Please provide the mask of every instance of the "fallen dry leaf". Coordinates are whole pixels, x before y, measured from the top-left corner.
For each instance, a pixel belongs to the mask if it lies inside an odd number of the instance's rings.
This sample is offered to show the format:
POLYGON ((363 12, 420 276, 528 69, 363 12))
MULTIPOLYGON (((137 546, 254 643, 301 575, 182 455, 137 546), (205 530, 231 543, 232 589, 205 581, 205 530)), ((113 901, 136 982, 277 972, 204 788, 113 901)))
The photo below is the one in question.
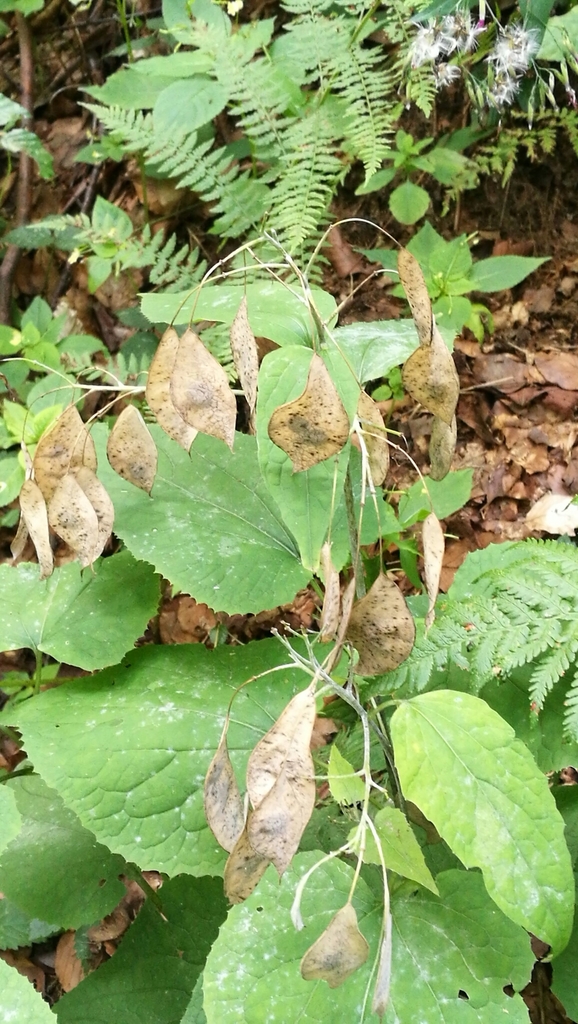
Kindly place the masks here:
POLYGON ((187 329, 179 341, 174 368, 170 380, 170 394, 175 407, 186 423, 197 431, 221 439, 232 449, 234 444, 235 427, 237 410, 235 397, 230 387, 226 373, 220 363, 211 355, 194 331, 187 329))
POLYGON ((535 365, 548 383, 553 384, 566 391, 578 391, 578 356, 575 352, 555 351, 545 353, 538 353, 535 358, 535 365))
POLYGON ((243 831, 245 824, 245 814, 243 802, 228 752, 225 726, 218 748, 212 760, 206 775, 204 787, 204 806, 207 823, 220 845, 229 853, 234 849, 243 831))
POLYGON ((56 947, 54 969, 59 982, 64 992, 69 992, 77 986, 86 976, 81 961, 75 951, 75 931, 67 931, 60 938, 56 947))
POLYGON ((151 363, 145 393, 145 398, 159 425, 167 435, 176 441, 188 452, 198 432, 184 420, 174 404, 170 391, 170 382, 174 370, 179 344, 178 333, 172 328, 168 328, 163 335, 151 363))
POLYGON ((567 496, 556 494, 544 494, 526 514, 526 526, 532 531, 541 531, 556 535, 564 535, 573 536, 578 526, 578 505, 573 503, 572 496, 567 496))
POLYGON ((345 982, 349 976, 365 963, 369 954, 369 946, 358 927, 356 913, 351 903, 348 903, 336 913, 323 933, 307 951, 302 959, 300 968, 302 977, 306 980, 325 980, 331 988, 336 988, 345 982))
POLYGON ((309 742, 315 718, 315 688, 313 684, 294 696, 268 731, 258 742, 249 757, 246 777, 248 794, 253 807, 257 808, 270 791, 283 770, 288 770, 290 774, 296 777, 307 774, 309 762, 304 753, 309 754, 309 742))
POLYGON ((109 463, 118 475, 150 494, 156 475, 158 456, 155 443, 138 409, 133 405, 128 405, 120 414, 110 433, 107 444, 107 455, 109 463))
MULTIPOLYGON (((54 566, 53 555, 49 537, 49 530, 47 506, 40 488, 33 480, 26 480, 22 486, 19 499, 20 503, 21 520, 34 545, 40 566, 40 579, 45 579, 52 574, 54 566)), ((12 547, 12 552, 16 558, 16 552, 21 552, 22 539, 26 540, 23 531, 20 535, 20 525, 12 547)))
POLYGON ((268 431, 271 441, 283 450, 290 458, 295 472, 306 470, 340 452, 348 439, 350 426, 348 416, 323 360, 315 353, 312 359, 305 389, 298 398, 279 407, 273 413, 269 422, 268 431))
POLYGON ((429 346, 432 341, 434 325, 431 302, 422 270, 416 258, 405 248, 401 248, 398 253, 398 269, 400 280, 404 288, 419 337, 420 346, 429 346))
POLYGON ((406 361, 402 369, 402 379, 404 387, 414 400, 418 402, 427 410, 443 420, 446 424, 451 425, 455 412, 459 395, 459 380, 453 359, 438 330, 434 328, 431 344, 427 346, 421 346, 412 353, 406 361))
POLYGON ((410 654, 415 640, 415 623, 402 594, 397 585, 381 572, 367 594, 353 606, 346 633, 346 637, 358 651, 359 660, 354 669, 358 675, 378 675, 395 668, 403 662, 410 654))

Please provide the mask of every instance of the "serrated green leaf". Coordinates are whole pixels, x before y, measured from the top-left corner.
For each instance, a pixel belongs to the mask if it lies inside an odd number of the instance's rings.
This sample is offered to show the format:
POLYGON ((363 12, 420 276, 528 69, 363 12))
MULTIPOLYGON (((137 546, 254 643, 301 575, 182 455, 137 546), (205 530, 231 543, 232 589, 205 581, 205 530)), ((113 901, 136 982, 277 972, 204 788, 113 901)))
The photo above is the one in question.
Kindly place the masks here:
POLYGON ((149 427, 159 453, 157 474, 151 496, 116 475, 105 460, 106 432, 97 426, 93 432, 99 455, 99 474, 115 506, 115 530, 135 556, 150 563, 178 589, 217 610, 245 613, 258 611, 291 601, 297 591, 308 582, 310 575, 302 566, 294 539, 283 524, 279 511, 259 473, 255 438, 237 433, 233 454, 219 439, 198 435, 189 456, 156 425, 149 427))
POLYGON ((424 216, 430 204, 430 196, 426 190, 410 181, 406 181, 391 192, 389 200, 389 208, 394 217, 402 224, 413 224, 424 216))
MULTIPOLYGON (((102 844, 145 869, 154 868, 172 875, 183 871, 196 875, 221 873, 226 856, 206 826, 203 808, 203 788, 206 771, 218 745, 228 704, 237 687, 250 678, 286 663, 286 652, 276 640, 265 640, 239 647, 221 646, 210 652, 201 645, 166 647, 147 646, 134 651, 121 665, 88 679, 75 680, 43 693, 18 708, 18 725, 23 734, 26 750, 35 767, 102 844)), ((241 783, 250 750, 276 719, 293 695, 310 682, 307 674, 292 666, 250 683, 235 698, 228 738, 230 757, 241 783)))
POLYGON ((574 889, 570 857, 564 838, 564 826, 544 776, 539 771, 527 748, 516 738, 513 729, 482 700, 468 694, 441 690, 420 695, 401 704, 392 715, 391 727, 397 766, 404 794, 420 808, 466 867, 480 866, 489 893, 503 912, 558 950, 564 949, 572 927, 574 889))
POLYGON ((0 785, 0 852, 1 854, 18 834, 22 826, 22 818, 17 806, 15 796, 13 791, 5 785, 0 785))
POLYGON ((130 67, 124 67, 108 76, 103 86, 88 86, 82 89, 99 102, 111 106, 116 106, 122 109, 138 110, 152 108, 161 94, 174 80, 173 76, 151 73, 147 74, 137 73, 136 68, 130 67))
POLYGON ((574 865, 578 860, 578 786, 574 785, 558 785, 553 790, 553 794, 555 798, 557 806, 563 818, 565 825, 565 837, 574 865))
MULTIPOLYGON (((415 835, 404 814, 397 808, 386 806, 377 812, 374 821, 375 828, 381 842, 384 859, 387 868, 418 883, 436 894, 438 890, 430 871, 425 862, 423 854, 415 835)), ((366 844, 363 859, 365 863, 382 864, 375 840, 369 829, 366 835, 366 844)))
POLYGON ((13 967, 9 966, 0 958, 0 1019, 6 1022, 16 1021, 28 1024, 55 1024, 55 1017, 48 1005, 36 991, 30 981, 22 975, 13 967))
MULTIPOLYGON (((191 291, 177 293, 145 294, 141 297, 141 308, 144 315, 153 323, 187 324, 205 319, 231 324, 239 308, 243 295, 247 298, 249 322, 254 335, 268 338, 280 345, 302 345, 310 347, 316 332, 307 304, 299 293, 275 281, 266 281, 237 285, 197 286, 191 291)), ((310 293, 323 322, 331 323, 334 317, 336 306, 335 298, 323 290, 313 287, 310 293)))
POLYGON ((91 924, 109 914, 124 895, 125 890, 118 877, 125 867, 125 861, 95 841, 93 833, 82 827, 74 813, 65 807, 59 795, 48 787, 37 775, 12 779, 8 784, 14 794, 23 820, 23 828, 0 857, 0 876, 3 893, 32 918, 47 919, 66 929, 91 924))
POLYGON ((438 875, 439 898, 424 890, 412 891, 406 888, 392 898, 393 934, 391 999, 385 1018, 386 1024, 404 1024, 421 1021, 431 1024, 457 1024, 462 1021, 474 1024, 493 1024, 503 1019, 514 1024, 527 1024, 528 1010, 519 995, 509 998, 503 991, 504 986, 511 984, 519 991, 529 979, 534 959, 525 932, 500 913, 489 898, 479 874, 451 870, 438 875), (463 992, 468 1000, 460 997, 463 992))
POLYGON ((340 804, 352 805, 363 801, 365 796, 365 786, 362 777, 354 775, 354 768, 343 756, 335 744, 332 744, 328 767, 328 773, 327 777, 330 790, 335 801, 340 804))
POLYGON ((201 974, 197 980, 188 1006, 182 1019, 181 1024, 207 1024, 207 1019, 203 1007, 203 1001, 204 997, 203 988, 203 975, 201 974))
POLYGON ((504 290, 513 287, 527 277, 546 261, 549 257, 541 258, 508 255, 510 256, 492 257, 474 263, 469 275, 472 282, 471 286, 472 290, 490 293, 504 290))
POLYGON ((149 565, 137 562, 127 550, 112 557, 100 560, 95 567, 95 572, 81 571, 77 563, 70 563, 58 568, 50 578, 41 581, 37 564, 22 564, 15 568, 6 563, 0 566, 0 585, 4 599, 0 611, 0 647, 4 650, 27 648, 36 649, 52 656, 55 660, 90 670, 98 669, 118 662, 144 632, 148 621, 156 612, 159 599, 159 582, 149 565))
POLYGON ((163 913, 150 901, 146 902, 113 958, 81 982, 79 986, 58 1002, 58 1019, 61 1024, 111 1024, 116 1021, 125 1024, 176 1024, 181 1021, 211 945, 226 914, 226 906, 220 880, 207 878, 194 879, 189 876, 182 876, 166 883, 158 893, 163 913))
MULTIPOLYGON (((338 1021, 350 1021, 355 1024, 362 1019, 360 1010, 377 946, 381 922, 381 908, 377 898, 362 879, 358 881, 353 898, 360 929, 370 944, 371 950, 368 962, 337 989, 330 989, 325 982, 306 982, 301 977, 299 969, 300 960, 308 948, 321 934, 333 916, 347 901, 353 873, 351 866, 335 860, 324 865, 313 874, 307 885, 302 903, 302 911, 305 928, 298 933, 289 917, 296 885, 302 874, 323 855, 315 851, 297 855, 279 885, 278 877, 270 867, 256 890, 245 902, 232 908, 209 955, 204 973, 204 1007, 208 1024, 262 1024, 265 1020, 273 1024, 334 1024, 338 1021)), ((377 1024, 377 1016, 368 1013, 363 1020, 377 1024)))

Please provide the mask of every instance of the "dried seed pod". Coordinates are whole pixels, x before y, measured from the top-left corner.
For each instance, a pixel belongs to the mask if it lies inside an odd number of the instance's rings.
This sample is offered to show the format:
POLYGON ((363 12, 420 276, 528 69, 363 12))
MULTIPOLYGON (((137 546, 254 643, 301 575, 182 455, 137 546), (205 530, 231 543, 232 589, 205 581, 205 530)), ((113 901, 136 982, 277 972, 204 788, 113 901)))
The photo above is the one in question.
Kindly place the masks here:
POLYGON ((347 638, 355 647, 359 654, 359 661, 355 671, 361 675, 377 675, 396 668, 410 655, 415 639, 415 626, 414 621, 401 592, 395 583, 381 573, 365 596, 353 606, 346 634, 347 638))
POLYGON ((90 564, 100 556, 112 532, 114 521, 114 507, 109 495, 101 482, 88 467, 81 467, 75 474, 78 483, 88 499, 96 514, 98 526, 97 534, 94 543, 90 564))
POLYGON ((369 468, 372 481, 375 486, 380 486, 384 483, 389 467, 390 460, 386 429, 378 406, 371 397, 362 391, 359 398, 357 413, 360 420, 363 433, 363 437, 369 462, 369 468))
POLYGON ((59 537, 66 542, 75 553, 82 568, 91 564, 94 559, 94 552, 99 534, 99 526, 96 511, 73 474, 67 474, 61 480, 48 504, 48 518, 50 526, 59 537))
POLYGON ((257 343, 249 323, 246 296, 244 296, 231 326, 230 337, 232 354, 239 381, 246 398, 252 415, 256 408, 258 372, 259 368, 257 343))
POLYGON ((435 618, 435 604, 439 590, 440 579, 445 547, 445 542, 443 530, 437 516, 432 512, 422 524, 422 535, 425 583, 429 601, 428 611, 425 619, 426 629, 429 629, 435 618))
POLYGON ((170 381, 170 394, 175 407, 188 425, 198 431, 223 440, 229 447, 233 449, 236 418, 236 402, 223 367, 207 350, 200 338, 189 328, 180 339, 174 368, 170 381))
POLYGON ((107 444, 107 456, 110 464, 116 473, 136 486, 150 493, 155 479, 158 457, 155 443, 138 409, 132 405, 128 405, 120 414, 110 433, 107 444))
POLYGON ((20 500, 21 519, 16 537, 12 547, 13 555, 17 557, 16 552, 21 553, 29 535, 36 551, 40 567, 40 579, 45 579, 52 574, 54 566, 52 549, 50 544, 47 506, 41 491, 34 481, 29 479, 24 482, 20 494, 20 500), (24 528, 21 535, 20 530, 21 524, 24 528))
POLYGON ((325 589, 320 625, 320 638, 322 642, 329 641, 335 638, 339 624, 340 612, 340 583, 339 572, 334 568, 331 557, 331 546, 325 541, 320 553, 320 561, 324 579, 325 589))
POLYGON ((450 425, 435 415, 433 421, 429 449, 430 467, 430 474, 432 479, 438 481, 444 478, 450 470, 457 440, 457 422, 455 414, 450 425))
POLYGON ((226 863, 224 874, 224 888, 225 894, 231 903, 239 903, 248 898, 262 877, 269 865, 269 861, 257 853, 253 848, 248 837, 246 827, 241 834, 226 863))
POLYGON ((278 407, 273 413, 269 421, 268 432, 272 442, 286 452, 292 463, 295 472, 303 471, 339 453, 347 441, 349 434, 349 418, 329 373, 319 355, 313 354, 305 390, 299 397, 278 407))
POLYGON ((348 903, 336 913, 323 933, 307 951, 301 961, 301 975, 306 980, 325 980, 331 988, 336 988, 345 982, 349 976, 365 963, 369 954, 369 947, 365 938, 359 930, 356 913, 351 903, 348 903))
POLYGON ((417 260, 407 249, 403 248, 398 251, 398 269, 400 280, 405 291, 406 295, 416 327, 421 346, 427 346, 432 342, 433 324, 433 318, 431 302, 422 270, 417 260))
POLYGON ((225 728, 218 748, 212 760, 206 775, 204 789, 204 805, 206 818, 210 828, 220 845, 228 852, 232 852, 244 829, 245 817, 243 802, 228 753, 225 728))
POLYGON ((185 421, 175 406, 170 393, 170 382, 173 374, 179 343, 178 333, 172 328, 168 328, 163 335, 150 365, 145 394, 146 400, 158 423, 165 433, 179 444, 188 452, 198 432, 185 421))
POLYGON ((34 478, 46 501, 49 502, 63 477, 84 465, 95 472, 97 465, 96 450, 92 439, 75 406, 71 405, 64 411, 42 436, 36 448, 33 463, 34 478))
POLYGON ((404 387, 415 401, 420 402, 424 408, 442 420, 448 425, 452 423, 459 395, 459 380, 453 359, 436 327, 433 333, 431 345, 417 348, 408 358, 402 369, 402 379, 404 387))

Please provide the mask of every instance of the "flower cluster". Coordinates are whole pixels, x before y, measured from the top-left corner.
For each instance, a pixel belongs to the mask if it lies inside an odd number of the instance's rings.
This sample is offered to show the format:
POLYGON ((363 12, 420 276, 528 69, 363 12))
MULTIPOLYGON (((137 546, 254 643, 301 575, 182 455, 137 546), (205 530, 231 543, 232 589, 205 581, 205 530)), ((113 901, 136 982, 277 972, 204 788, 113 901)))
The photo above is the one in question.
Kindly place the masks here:
POLYGON ((498 109, 511 104, 519 88, 520 78, 531 65, 539 49, 539 38, 535 30, 525 28, 520 24, 513 24, 499 30, 497 41, 487 60, 489 65, 489 88, 487 96, 490 103, 498 109))
POLYGON ((475 25, 468 12, 457 12, 439 20, 435 20, 420 27, 411 47, 410 56, 411 65, 414 69, 429 61, 436 62, 436 80, 440 86, 446 85, 460 75, 460 68, 456 65, 448 64, 446 58, 454 54, 463 54, 472 52, 477 44, 477 36, 485 30, 482 24, 475 25))

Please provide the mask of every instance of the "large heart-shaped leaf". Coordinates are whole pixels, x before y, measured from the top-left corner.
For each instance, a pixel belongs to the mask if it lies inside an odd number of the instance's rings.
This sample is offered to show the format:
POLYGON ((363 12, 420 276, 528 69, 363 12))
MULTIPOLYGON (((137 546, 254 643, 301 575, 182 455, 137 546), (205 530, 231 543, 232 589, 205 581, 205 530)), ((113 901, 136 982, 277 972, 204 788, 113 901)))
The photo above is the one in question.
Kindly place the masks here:
MULTIPOLYGON (((116 475, 100 457, 101 476, 115 506, 115 530, 136 557, 148 561, 177 588, 215 609, 230 612, 255 612, 289 602, 311 577, 301 564, 295 542, 283 524, 277 506, 260 478, 255 438, 237 433, 232 454, 220 440, 206 436, 197 436, 189 455, 153 424, 150 429, 159 453, 158 468, 151 496, 116 475)), ((96 427, 94 432, 99 448, 106 443, 102 429, 96 427)))
POLYGON ((0 587, 3 597, 0 613, 0 649, 13 650, 29 647, 48 654, 59 661, 89 670, 99 669, 118 662, 144 632, 148 622, 157 610, 159 598, 159 582, 150 566, 136 561, 129 552, 125 551, 97 562, 93 575, 89 570, 81 571, 77 563, 69 563, 56 570, 50 578, 40 581, 38 564, 22 564, 15 568, 6 563, 0 566, 0 587), (126 601, 127 591, 132 598, 126 601))
MULTIPOLYGON (((144 868, 154 868, 172 875, 183 871, 196 875, 220 873, 226 857, 206 825, 203 807, 204 776, 218 745, 229 702, 237 687, 252 677, 285 664, 287 656, 276 640, 265 640, 242 647, 220 647, 210 652, 201 645, 166 647, 145 646, 132 653, 123 664, 88 679, 76 680, 44 693, 18 707, 18 723, 28 755, 38 771, 102 843, 144 868)), ((250 683, 235 696, 228 736, 229 751, 240 784, 249 752, 277 718, 293 695, 310 681, 302 670, 292 666, 250 683)))

